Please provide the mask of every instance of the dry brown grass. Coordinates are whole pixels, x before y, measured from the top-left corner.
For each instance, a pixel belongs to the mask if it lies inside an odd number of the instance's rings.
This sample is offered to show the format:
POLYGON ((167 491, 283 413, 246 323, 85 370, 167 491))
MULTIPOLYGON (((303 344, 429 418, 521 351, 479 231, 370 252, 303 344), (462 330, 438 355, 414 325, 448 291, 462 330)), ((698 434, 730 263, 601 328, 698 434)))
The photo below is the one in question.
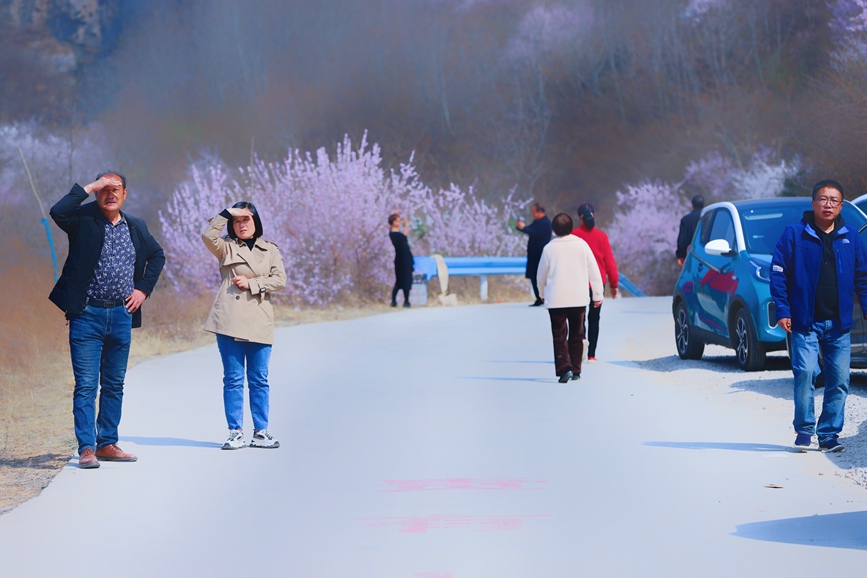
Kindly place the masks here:
MULTIPOLYGON (((0 461, 0 515, 38 494, 53 478, 75 453, 76 445, 72 424, 71 400, 74 383, 69 359, 68 332, 63 313, 46 299, 53 284, 49 273, 21 265, 9 264, 2 269, 15 280, 11 298, 4 301, 0 313, 0 461)), ((143 307, 143 327, 134 331, 130 366, 152 357, 173 353, 213 343, 214 337, 201 329, 213 298, 182 296, 159 287, 143 307)), ((359 302, 348 302, 323 309, 277 305, 275 310, 279 326, 349 319, 393 311, 386 303, 359 302)), ((491 277, 489 283, 489 302, 530 301, 530 295, 526 279, 491 277)), ((452 278, 449 290, 458 296, 460 305, 480 303, 478 278, 452 278)), ((428 285, 429 306, 436 307, 440 284, 435 280, 428 285)))

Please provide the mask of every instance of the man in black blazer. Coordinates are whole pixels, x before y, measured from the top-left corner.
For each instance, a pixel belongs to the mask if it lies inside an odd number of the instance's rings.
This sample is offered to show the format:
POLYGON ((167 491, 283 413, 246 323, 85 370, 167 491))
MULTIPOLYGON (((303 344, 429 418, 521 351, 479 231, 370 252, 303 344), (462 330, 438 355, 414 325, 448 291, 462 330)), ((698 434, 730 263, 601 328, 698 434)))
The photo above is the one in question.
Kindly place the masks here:
POLYGON ((69 323, 70 347, 75 384, 73 396, 73 414, 79 454, 79 468, 99 468, 100 461, 137 461, 136 456, 122 451, 117 445, 125 375, 131 341, 131 328, 141 326, 141 305, 152 292, 165 262, 163 250, 150 233, 144 221, 120 211, 128 193, 125 177, 113 172, 99 174, 95 181, 83 187, 75 184, 70 192, 53 206, 50 213, 53 220, 69 237, 69 252, 60 277, 48 298, 65 313, 69 323), (82 205, 92 192, 96 201, 82 205), (99 410, 97 415, 96 406, 97 389, 99 393, 99 410))
POLYGON ((527 250, 528 255, 525 276, 530 279, 536 300, 531 306, 540 306, 544 303, 540 296, 536 278, 538 267, 545 245, 552 239, 552 225, 550 220, 547 216, 544 207, 535 202, 531 207, 531 213, 534 220, 529 226, 519 219, 516 223, 516 228, 529 236, 527 250))

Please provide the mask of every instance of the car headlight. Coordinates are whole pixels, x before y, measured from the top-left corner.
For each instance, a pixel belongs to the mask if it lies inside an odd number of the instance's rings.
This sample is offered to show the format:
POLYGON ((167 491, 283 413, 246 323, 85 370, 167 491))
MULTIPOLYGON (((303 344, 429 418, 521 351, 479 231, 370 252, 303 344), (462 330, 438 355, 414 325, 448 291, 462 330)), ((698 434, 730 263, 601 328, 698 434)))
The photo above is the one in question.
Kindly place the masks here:
POLYGON ((770 274, 770 268, 769 263, 757 259, 749 258, 750 271, 752 275, 756 280, 769 283, 770 279, 769 272, 770 274))

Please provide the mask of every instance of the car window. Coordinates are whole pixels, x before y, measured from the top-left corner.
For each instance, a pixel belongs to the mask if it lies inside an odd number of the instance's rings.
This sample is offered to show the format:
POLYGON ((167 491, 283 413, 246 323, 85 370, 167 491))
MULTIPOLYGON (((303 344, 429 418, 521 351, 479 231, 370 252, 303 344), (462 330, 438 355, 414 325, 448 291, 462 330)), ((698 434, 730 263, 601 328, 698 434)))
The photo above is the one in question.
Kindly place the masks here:
POLYGON ((701 231, 699 237, 700 245, 703 246, 707 244, 711 239, 710 235, 711 231, 711 222, 715 213, 714 211, 709 211, 702 216, 699 226, 701 231))
POLYGON ((755 208, 741 212, 741 219, 747 251, 751 253, 773 254, 776 245, 786 226, 798 222, 803 215, 804 206, 771 206, 755 208))
MULTIPOLYGON (((774 203, 749 209, 740 209, 740 217, 747 251, 753 254, 772 254, 781 235, 787 225, 797 223, 802 219, 804 211, 811 209, 808 198, 803 205, 775 204, 774 203)), ((863 226, 866 218, 853 206, 848 203, 844 205, 841 213, 845 222, 857 227, 863 226)))
POLYGON ((723 239, 727 241, 733 250, 737 250, 736 246, 734 224, 733 220, 729 211, 725 209, 717 209, 714 213, 709 239, 710 240, 723 239))

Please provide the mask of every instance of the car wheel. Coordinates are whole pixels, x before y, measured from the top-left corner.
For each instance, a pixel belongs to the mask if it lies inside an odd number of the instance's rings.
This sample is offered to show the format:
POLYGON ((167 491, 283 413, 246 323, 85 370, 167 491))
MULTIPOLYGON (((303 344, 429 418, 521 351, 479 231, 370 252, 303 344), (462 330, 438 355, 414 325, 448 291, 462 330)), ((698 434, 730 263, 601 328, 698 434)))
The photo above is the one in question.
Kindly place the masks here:
POLYGON ((766 358, 766 353, 758 342, 751 322, 747 313, 744 309, 740 309, 735 317, 732 347, 735 349, 737 365, 745 371, 758 371, 764 369, 766 358))
POLYGON ((685 305, 682 301, 678 305, 675 312, 675 337, 678 354, 681 359, 692 359, 697 360, 702 358, 705 344, 694 337, 689 324, 689 315, 685 305))

